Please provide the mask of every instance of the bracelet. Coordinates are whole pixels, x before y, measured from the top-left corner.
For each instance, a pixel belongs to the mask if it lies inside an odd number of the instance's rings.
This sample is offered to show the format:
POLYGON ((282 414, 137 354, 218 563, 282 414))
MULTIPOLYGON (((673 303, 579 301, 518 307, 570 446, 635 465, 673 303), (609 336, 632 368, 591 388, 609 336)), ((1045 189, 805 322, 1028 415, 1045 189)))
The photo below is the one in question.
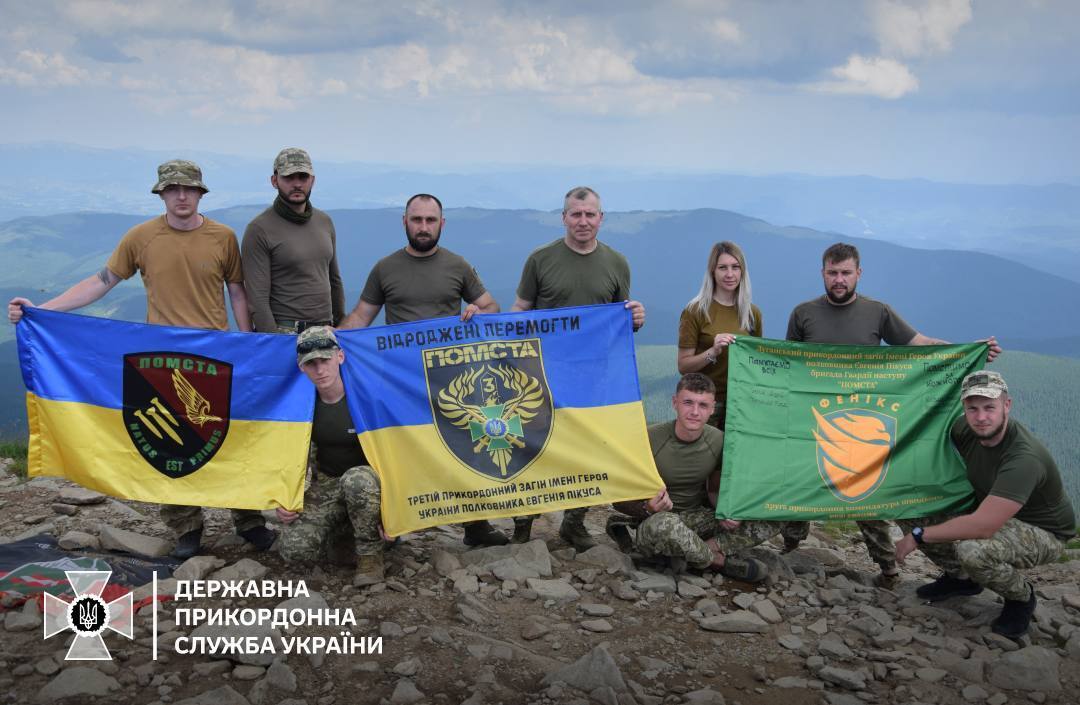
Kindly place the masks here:
POLYGON ((705 357, 708 364, 715 364, 717 361, 717 357, 711 348, 705 352, 705 357))

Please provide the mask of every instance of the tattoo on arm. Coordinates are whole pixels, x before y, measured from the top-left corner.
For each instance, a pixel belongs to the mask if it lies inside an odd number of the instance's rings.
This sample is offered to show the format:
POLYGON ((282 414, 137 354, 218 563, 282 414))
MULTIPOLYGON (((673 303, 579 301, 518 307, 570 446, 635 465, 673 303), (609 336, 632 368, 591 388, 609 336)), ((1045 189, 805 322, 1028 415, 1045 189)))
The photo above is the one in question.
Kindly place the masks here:
POLYGON ((113 285, 115 279, 115 275, 107 267, 103 267, 97 274, 98 278, 107 286, 113 285))

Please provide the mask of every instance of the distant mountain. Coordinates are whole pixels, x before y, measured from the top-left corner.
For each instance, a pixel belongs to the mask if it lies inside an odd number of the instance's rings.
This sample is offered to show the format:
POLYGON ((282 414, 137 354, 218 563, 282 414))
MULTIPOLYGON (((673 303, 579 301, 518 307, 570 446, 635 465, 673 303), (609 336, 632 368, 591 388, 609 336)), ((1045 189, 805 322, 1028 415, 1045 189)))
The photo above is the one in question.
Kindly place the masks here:
MULTIPOLYGON (((889 180, 864 176, 822 177, 795 174, 760 176, 708 173, 671 173, 637 172, 582 165, 559 168, 505 167, 436 173, 377 164, 331 162, 316 156, 316 204, 326 209, 399 207, 415 192, 435 193, 450 207, 467 207, 544 210, 559 206, 559 197, 573 183, 589 183, 599 190, 609 211, 721 209, 747 214, 779 225, 795 225, 922 248, 976 250, 998 255, 1080 282, 1080 185, 992 185, 940 183, 917 179, 889 180)), ((37 143, 25 145, 0 145, 0 160, 19 167, 19 178, 0 193, 0 220, 78 211, 148 214, 159 212, 161 204, 149 194, 157 164, 171 157, 193 158, 201 164, 211 192, 203 203, 207 209, 268 201, 273 194, 268 182, 273 149, 262 159, 183 150, 176 152, 89 148, 70 145, 37 143)))
MULTIPOLYGON (((864 274, 859 291, 888 302, 922 333, 952 340, 969 340, 996 334, 1004 346, 1080 357, 1076 332, 1080 327, 1080 284, 986 254, 945 250, 920 250, 862 238, 847 238, 862 249, 864 274)), ((693 211, 608 213, 600 237, 627 255, 633 272, 632 294, 647 304, 648 322, 637 338, 643 343, 669 344, 674 341, 679 313, 699 287, 709 249, 717 239, 732 239, 747 251, 755 301, 763 311, 766 335, 783 338, 789 312, 796 303, 823 293, 819 272, 821 251, 842 236, 803 228, 782 227, 727 211, 703 209, 693 211)), ((39 218, 23 218, 0 225, 0 248, 11 261, 21 263, 0 273, 0 292, 30 293, 37 303, 101 268, 122 232, 143 217, 100 214, 66 214, 39 218)), ((531 250, 562 235, 558 212, 468 209, 448 209, 443 245, 469 258, 504 309, 512 303, 522 264, 531 250)), ((374 262, 404 244, 400 209, 331 210, 338 231, 339 259, 350 305, 355 301, 374 262)), ((145 317, 141 285, 133 280, 103 299, 90 313, 137 320, 145 317)), ((233 227, 240 233, 262 206, 247 206, 209 212, 209 216, 233 227)), ((11 327, 3 327, 0 340, 11 337, 11 327)))

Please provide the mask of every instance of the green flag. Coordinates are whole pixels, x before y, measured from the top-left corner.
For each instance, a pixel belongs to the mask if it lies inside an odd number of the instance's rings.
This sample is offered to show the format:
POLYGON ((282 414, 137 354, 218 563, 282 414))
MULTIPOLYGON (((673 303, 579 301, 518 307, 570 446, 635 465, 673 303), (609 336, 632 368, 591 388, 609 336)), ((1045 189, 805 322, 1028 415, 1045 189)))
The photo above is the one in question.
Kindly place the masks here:
POLYGON ((741 336, 729 348, 728 402, 723 467, 717 512, 720 518, 786 520, 827 519, 855 520, 913 518, 943 512, 960 512, 969 506, 973 495, 962 462, 949 440, 949 426, 961 412, 960 385, 965 375, 982 368, 986 344, 923 346, 879 346, 820 345, 741 336))

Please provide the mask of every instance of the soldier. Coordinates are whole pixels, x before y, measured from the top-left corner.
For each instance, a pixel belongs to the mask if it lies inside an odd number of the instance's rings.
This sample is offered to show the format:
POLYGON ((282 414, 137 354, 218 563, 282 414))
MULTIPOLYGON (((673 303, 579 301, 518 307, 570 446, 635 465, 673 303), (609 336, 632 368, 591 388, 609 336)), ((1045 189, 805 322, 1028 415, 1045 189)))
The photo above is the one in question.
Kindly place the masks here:
MULTIPOLYGON (((340 325, 341 329, 368 327, 385 305, 387 325, 460 314, 462 320, 469 320, 476 313, 494 313, 499 311, 499 305, 485 288, 473 267, 462 257, 440 246, 441 231, 445 224, 441 202, 434 195, 418 194, 408 199, 402 220, 407 238, 407 246, 383 258, 372 269, 357 304, 340 325), (467 304, 462 311, 462 301, 467 304)), ((490 546, 507 544, 507 538, 484 519, 465 523, 464 544, 490 546)))
MULTIPOLYGON (((824 251, 821 271, 825 288, 825 295, 797 305, 790 315, 787 332, 787 340, 813 343, 855 345, 879 345, 882 340, 891 345, 945 345, 946 341, 925 336, 914 329, 888 305, 856 293, 856 286, 862 273, 858 249, 850 244, 836 243, 824 251)), ((869 556, 882 570, 878 582, 885 586, 892 586, 898 575, 888 523, 884 521, 858 521, 857 525, 864 537, 869 556)), ((785 551, 795 550, 808 534, 809 522, 787 522, 784 531, 785 551)), ((1002 351, 992 336, 987 341, 989 362, 1002 351)))
POLYGON ((334 325, 343 318, 345 305, 344 291, 336 257, 336 237, 333 222, 326 213, 313 207, 309 199, 316 179, 308 152, 298 148, 285 148, 276 156, 270 182, 279 191, 274 203, 251 221, 245 231, 242 244, 244 278, 255 330, 262 332, 296 333, 311 325, 334 325))
POLYGON ((279 549, 285 561, 316 561, 334 557, 343 544, 354 543, 356 571, 352 584, 359 587, 382 582, 384 575, 383 557, 384 543, 380 521, 381 495, 378 477, 368 464, 356 435, 345 397, 345 390, 340 371, 345 355, 330 327, 314 326, 305 329, 297 338, 297 359, 299 367, 315 386, 317 395, 312 428, 312 454, 314 465, 311 482, 304 496, 304 511, 300 513, 279 508, 276 513, 285 526, 279 549))
POLYGON ((996 372, 980 371, 968 375, 962 382, 961 393, 964 416, 956 420, 950 431, 951 440, 964 461, 977 504, 974 513, 951 517, 936 517, 898 522, 907 533, 896 545, 896 558, 900 563, 917 547, 946 572, 938 579, 915 590, 918 596, 931 602, 959 595, 975 595, 987 587, 1005 598, 1002 612, 992 623, 993 632, 1016 640, 1026 632, 1037 603, 1033 587, 1018 569, 1057 561, 1067 541, 1075 535, 1076 519, 1072 505, 1064 491, 1060 472, 1046 447, 1022 424, 1009 418, 1012 403, 1005 380, 996 372))
MULTIPOLYGON (((565 196, 562 217, 566 230, 564 236, 533 251, 526 261, 517 290, 517 298, 511 310, 518 311, 621 302, 631 311, 635 332, 645 324, 645 308, 640 302, 629 300, 630 270, 626 257, 597 239, 603 216, 600 199, 593 189, 581 186, 570 189, 565 196)), ((565 510, 559 533, 560 537, 581 552, 597 545, 585 527, 584 520, 588 507, 565 510)), ((515 517, 514 543, 525 543, 530 539, 533 516, 515 517)))
MULTIPOLYGON (((103 268, 42 305, 46 309, 64 311, 79 309, 99 300, 121 281, 141 272, 147 298, 147 323, 221 330, 229 328, 223 289, 227 290, 238 328, 242 331, 251 331, 239 251, 234 233, 231 229, 200 214, 197 209, 201 198, 208 190, 202 180, 201 170, 194 162, 172 159, 158 167, 158 180, 151 190, 165 202, 165 214, 135 226, 126 233, 103 268)), ((175 558, 185 559, 195 555, 200 547, 203 525, 203 513, 200 507, 161 505, 161 518, 179 538, 172 554, 175 558)), ((249 510, 231 510, 237 533, 260 550, 269 549, 277 533, 267 528, 261 513, 249 510)), ((34 306, 27 298, 15 297, 8 304, 9 321, 16 323, 22 318, 22 306, 34 306)))
MULTIPOLYGON (((611 516, 605 529, 625 553, 633 548, 646 557, 665 556, 673 559, 673 564, 686 564, 699 569, 712 568, 732 578, 753 582, 763 580, 767 569, 759 561, 726 555, 715 542, 718 528, 735 528, 739 522, 717 522, 715 515, 715 489, 719 485, 724 432, 707 423, 714 408, 716 390, 713 381, 701 373, 687 373, 678 382, 672 402, 676 415, 675 420, 650 426, 648 432, 654 460, 665 487, 655 498, 646 501, 617 503, 614 508, 626 516, 611 516), (636 540, 631 539, 627 525, 638 523, 636 540)), ((757 523, 772 536, 780 531, 779 524, 772 522, 745 522, 743 531, 750 531, 757 523)))

